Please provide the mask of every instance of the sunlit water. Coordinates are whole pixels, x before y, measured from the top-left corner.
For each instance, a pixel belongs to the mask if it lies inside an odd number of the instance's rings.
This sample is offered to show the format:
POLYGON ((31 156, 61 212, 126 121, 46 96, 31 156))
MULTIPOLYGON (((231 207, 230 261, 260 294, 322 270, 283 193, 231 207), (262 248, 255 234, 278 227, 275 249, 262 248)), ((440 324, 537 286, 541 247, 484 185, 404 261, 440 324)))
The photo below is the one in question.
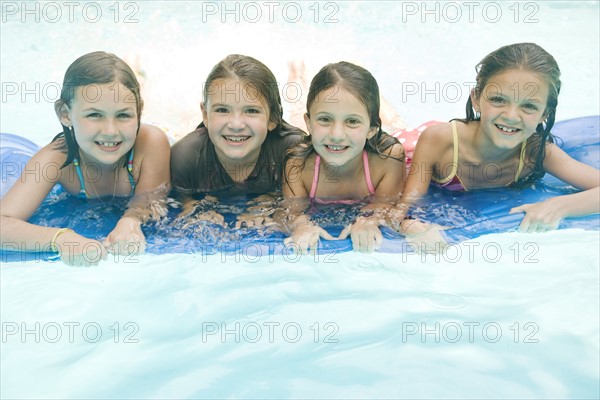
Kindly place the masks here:
MULTIPOLYGON (((469 239, 440 256, 405 253, 360 254, 347 251, 300 257, 288 254, 258 256, 249 252, 197 252, 176 225, 172 227, 171 251, 134 257, 110 257, 98 267, 79 269, 41 260, 2 264, 0 285, 2 327, 0 393, 2 398, 503 398, 599 398, 599 230, 568 229, 542 234, 501 233, 469 239)), ((198 105, 204 77, 215 63, 230 52, 252 55, 271 67, 282 84, 287 78, 287 60, 305 58, 309 77, 325 63, 344 59, 362 64, 374 73, 384 94, 411 127, 431 119, 444 120, 461 115, 468 90, 438 96, 425 94, 421 88, 466 86, 474 79, 474 65, 488 52, 506 43, 536 41, 556 57, 564 74, 557 120, 598 113, 598 3, 503 3, 501 20, 493 23, 482 17, 483 2, 477 6, 472 23, 464 6, 462 20, 448 23, 449 13, 436 24, 433 16, 409 15, 411 2, 336 3, 338 23, 323 23, 331 8, 320 2, 317 24, 310 3, 302 3, 303 19, 293 24, 276 14, 273 21, 221 23, 220 17, 202 19, 202 2, 137 2, 121 3, 116 24, 113 3, 103 3, 104 17, 92 24, 76 13, 71 24, 66 8, 60 24, 9 13, 4 2, 1 28, 2 80, 1 131, 23 134, 42 146, 60 129, 52 110, 52 83, 61 82, 66 67, 82 53, 103 48, 123 56, 144 74, 145 120, 159 122, 181 136, 199 122, 198 105), (41 84, 38 98, 21 90, 34 88, 41 84), (137 23, 123 23, 133 10, 137 23), (537 22, 524 19, 534 11, 537 22)), ((437 213, 459 223, 470 219, 457 204, 440 208, 437 213)), ((198 236, 219 235, 221 242, 243 239, 242 230, 200 231, 198 236)), ((93 208, 74 216, 80 223, 94 225, 93 208)))

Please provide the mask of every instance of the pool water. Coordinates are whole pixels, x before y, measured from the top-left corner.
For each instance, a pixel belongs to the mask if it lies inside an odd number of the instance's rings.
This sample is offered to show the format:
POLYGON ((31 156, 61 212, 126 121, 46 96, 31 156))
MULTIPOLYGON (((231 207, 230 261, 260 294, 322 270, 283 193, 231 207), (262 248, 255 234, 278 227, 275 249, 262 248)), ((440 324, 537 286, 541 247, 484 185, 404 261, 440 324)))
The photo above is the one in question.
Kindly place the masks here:
POLYGON ((593 398, 598 388, 598 254, 580 249, 598 248, 599 232, 568 230, 544 234, 492 235, 463 243, 444 256, 340 253, 324 256, 295 258, 278 256, 257 258, 222 253, 214 255, 147 255, 127 260, 111 259, 96 268, 77 269, 46 262, 8 263, 2 268, 2 397, 37 398, 518 398, 593 398))
MULTIPOLYGON (((150 254, 133 257, 110 257, 96 268, 74 268, 43 260, 4 263, 0 269, 1 345, 0 398, 17 398, 590 398, 600 398, 600 326, 599 230, 567 229, 541 234, 498 233, 469 239, 442 255, 335 252, 313 256, 271 255, 260 257, 247 253, 150 254)), ((2 93, 0 131, 21 134, 43 146, 61 129, 51 106, 67 66, 83 53, 103 48, 127 59, 144 78, 145 120, 159 122, 178 137, 192 130, 200 120, 198 105, 204 77, 218 60, 233 52, 255 56, 269 66, 283 86, 287 79, 287 60, 304 58, 310 78, 323 64, 344 59, 364 65, 377 79, 384 95, 411 128, 431 119, 445 120, 462 115, 476 63, 489 52, 507 43, 534 41, 554 55, 562 69, 563 82, 557 120, 599 113, 599 2, 476 2, 471 20, 465 4, 429 2, 429 15, 421 2, 282 2, 270 22, 265 4, 256 2, 264 16, 254 23, 250 7, 237 23, 234 14, 210 14, 225 2, 161 2, 79 3, 70 21, 67 5, 57 2, 44 10, 44 3, 27 3, 31 13, 23 13, 22 2, 3 2, 0 40, 2 93), (53 7, 61 9, 63 18, 57 22, 53 7), (298 6, 303 18, 291 23, 298 6), (94 19, 96 7, 101 7, 102 17, 94 19)), ((294 101, 288 97, 286 113, 294 101)))

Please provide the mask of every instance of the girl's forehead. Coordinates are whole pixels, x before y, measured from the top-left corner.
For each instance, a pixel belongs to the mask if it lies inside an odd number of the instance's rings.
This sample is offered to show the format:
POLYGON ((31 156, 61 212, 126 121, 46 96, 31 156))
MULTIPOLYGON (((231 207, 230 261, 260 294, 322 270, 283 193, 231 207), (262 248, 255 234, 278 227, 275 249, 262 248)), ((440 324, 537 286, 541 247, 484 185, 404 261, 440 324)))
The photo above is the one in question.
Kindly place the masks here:
POLYGON ((207 88, 207 101, 214 103, 239 103, 260 105, 261 106, 266 107, 267 102, 265 98, 255 86, 247 82, 234 78, 225 78, 213 81, 207 88))
POLYGON ((498 73, 492 76, 485 85, 484 92, 506 92, 507 95, 512 95, 518 98, 532 98, 547 99, 549 92, 549 86, 541 74, 525 69, 510 69, 498 73))
POLYGON ((522 86, 527 84, 540 86, 540 89, 544 88, 548 89, 548 85, 541 74, 525 69, 509 69, 497 73, 489 78, 485 86, 496 85, 522 86))
POLYGON ((110 82, 112 83, 92 84, 74 87, 74 94, 73 98, 75 102, 91 103, 110 102, 122 104, 123 103, 132 103, 132 107, 136 105, 136 99, 132 91, 119 82, 110 82))
POLYGON ((339 106, 355 110, 359 109, 365 113, 367 113, 367 107, 358 96, 340 86, 335 85, 318 93, 311 105, 311 109, 317 108, 327 108, 339 106))

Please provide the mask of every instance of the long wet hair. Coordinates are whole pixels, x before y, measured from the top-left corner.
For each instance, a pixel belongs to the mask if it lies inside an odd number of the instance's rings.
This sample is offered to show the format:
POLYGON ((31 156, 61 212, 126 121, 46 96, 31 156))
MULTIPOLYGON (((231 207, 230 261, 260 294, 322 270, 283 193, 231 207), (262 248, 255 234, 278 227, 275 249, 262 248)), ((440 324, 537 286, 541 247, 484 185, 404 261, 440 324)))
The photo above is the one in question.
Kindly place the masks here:
MULTIPOLYGON (((284 136, 294 133, 305 135, 304 131, 287 123, 283 118, 283 110, 276 78, 268 67, 261 62, 251 57, 237 54, 230 54, 214 66, 207 78, 203 90, 203 102, 207 103, 209 93, 216 81, 230 79, 238 80, 245 85, 245 95, 252 96, 256 99, 264 100, 269 110, 269 122, 275 123, 276 127, 267 134, 277 134, 284 136)), ((204 126, 203 122, 198 126, 204 126)))
MULTIPOLYGON (((554 143, 556 138, 550 133, 554 123, 561 85, 560 76, 560 70, 555 58, 535 43, 518 43, 504 46, 489 54, 477 64, 476 69, 477 74, 474 94, 476 98, 480 98, 487 83, 494 76, 508 70, 521 70, 530 71, 539 75, 547 85, 549 90, 545 111, 545 123, 538 124, 535 132, 528 140, 527 158, 525 162, 532 167, 532 173, 512 184, 511 187, 520 188, 527 187, 543 177, 545 173, 543 166, 545 155, 545 147, 547 143, 554 143)), ((470 95, 466 105, 466 118, 461 122, 480 121, 480 116, 476 115, 470 95)))
MULTIPOLYGON (((332 63, 325 66, 312 79, 307 97, 307 114, 320 93, 334 87, 338 87, 352 94, 365 105, 370 121, 370 128, 376 127, 378 132, 365 142, 365 150, 385 157, 391 157, 399 161, 404 162, 404 151, 399 159, 384 153, 385 150, 396 144, 400 144, 399 140, 384 132, 379 114, 380 110, 380 99, 379 88, 376 80, 368 70, 351 63, 343 61, 336 63, 332 63)), ((284 164, 291 158, 297 158, 302 159, 302 168, 310 154, 314 152, 311 135, 308 135, 297 145, 289 149, 286 153, 284 164)), ((289 180, 286 172, 285 180, 289 180)))
MULTIPOLYGON (((137 131, 139 132, 143 102, 140 93, 140 85, 132 69, 121 59, 115 55, 101 51, 97 51, 83 55, 74 61, 68 68, 65 74, 61 91, 60 98, 55 103, 55 110, 60 119, 62 107, 66 105, 70 108, 74 101, 76 88, 94 84, 98 85, 116 82, 120 83, 132 92, 136 103, 137 119, 138 126, 137 131)), ((61 123, 63 131, 53 138, 52 142, 56 141, 58 149, 66 151, 67 157, 61 169, 72 163, 79 153, 79 147, 75 138, 75 131, 61 123)), ((122 166, 125 167, 133 148, 124 156, 122 166)))

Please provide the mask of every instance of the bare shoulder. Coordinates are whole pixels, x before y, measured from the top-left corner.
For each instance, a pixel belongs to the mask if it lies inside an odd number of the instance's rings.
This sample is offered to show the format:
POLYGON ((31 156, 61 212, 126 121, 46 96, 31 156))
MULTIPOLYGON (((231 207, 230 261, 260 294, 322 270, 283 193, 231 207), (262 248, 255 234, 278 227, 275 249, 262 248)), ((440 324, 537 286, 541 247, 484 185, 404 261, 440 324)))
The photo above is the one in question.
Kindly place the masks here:
POLYGON ((314 153, 309 155, 306 158, 302 157, 293 157, 289 158, 286 162, 285 169, 288 174, 294 173, 296 176, 300 175, 304 175, 309 168, 308 167, 314 164, 314 157, 315 159, 314 153))
POLYGON ((147 124, 142 124, 139 129, 138 136, 136 141, 140 141, 143 143, 149 142, 154 144, 161 143, 168 143, 168 139, 165 132, 156 126, 147 124))
POLYGON ((551 157, 570 157, 567 153, 554 143, 547 142, 545 146, 546 156, 546 158, 551 157))
MULTIPOLYGON (((442 123, 426 128, 421 134, 417 142, 417 145, 423 141, 435 144, 441 145, 448 144, 452 143, 452 126, 450 122, 446 123, 442 123)), ((457 122, 458 128, 460 132, 461 128, 460 125, 467 126, 461 122, 457 122)))
MULTIPOLYGON (((451 123, 443 123, 429 127, 422 132, 418 139, 415 151, 415 159, 425 156, 432 159, 438 159, 452 151, 454 143, 451 123)), ((458 121, 456 123, 459 135, 467 130, 467 125, 458 121)))
POLYGON ((557 170, 564 169, 573 168, 576 164, 580 163, 574 159, 562 149, 554 143, 546 143, 545 148, 544 167, 547 171, 552 173, 557 170))
POLYGON ((51 165, 55 164, 59 166, 59 169, 63 165, 67 158, 67 154, 66 150, 61 150, 57 142, 53 142, 46 145, 40 149, 37 153, 32 156, 31 160, 45 165, 51 165))
POLYGON ((164 131, 154 125, 142 124, 138 133, 135 146, 136 153, 149 154, 155 154, 158 152, 170 151, 170 145, 167 137, 164 131))
POLYGON ((405 163, 405 153, 403 145, 400 142, 389 147, 383 151, 384 157, 383 155, 368 151, 368 158, 369 164, 373 166, 376 169, 395 168, 405 163))
POLYGON ((314 172, 314 168, 316 153, 313 152, 306 157, 293 157, 287 160, 285 168, 286 174, 289 180, 297 183, 295 184, 302 184, 305 188, 311 185, 314 172))

